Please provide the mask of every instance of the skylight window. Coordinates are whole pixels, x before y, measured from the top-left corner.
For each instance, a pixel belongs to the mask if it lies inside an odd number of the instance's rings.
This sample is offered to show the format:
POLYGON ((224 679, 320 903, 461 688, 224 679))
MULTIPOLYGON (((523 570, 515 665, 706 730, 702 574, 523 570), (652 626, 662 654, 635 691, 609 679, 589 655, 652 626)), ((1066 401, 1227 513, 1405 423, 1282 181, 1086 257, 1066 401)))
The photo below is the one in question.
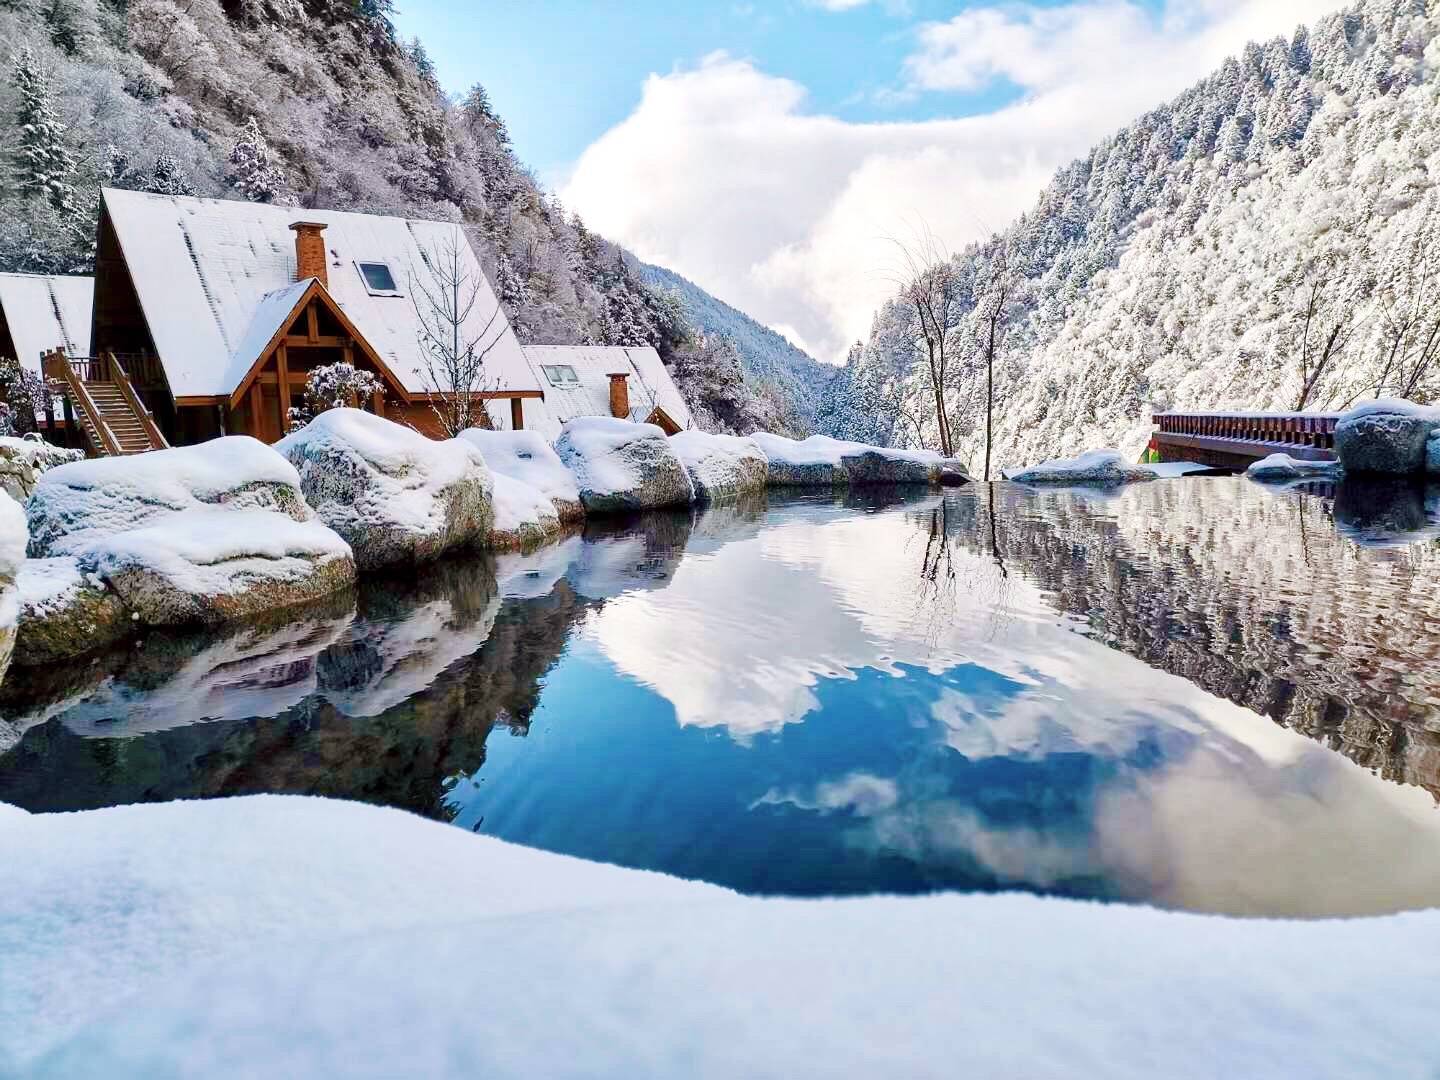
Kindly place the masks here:
POLYGON ((401 296, 402 294, 388 265, 380 262, 357 262, 356 265, 369 293, 375 296, 401 296))
POLYGON ((541 369, 552 386, 575 385, 579 383, 578 375, 573 367, 569 365, 542 365, 541 369))

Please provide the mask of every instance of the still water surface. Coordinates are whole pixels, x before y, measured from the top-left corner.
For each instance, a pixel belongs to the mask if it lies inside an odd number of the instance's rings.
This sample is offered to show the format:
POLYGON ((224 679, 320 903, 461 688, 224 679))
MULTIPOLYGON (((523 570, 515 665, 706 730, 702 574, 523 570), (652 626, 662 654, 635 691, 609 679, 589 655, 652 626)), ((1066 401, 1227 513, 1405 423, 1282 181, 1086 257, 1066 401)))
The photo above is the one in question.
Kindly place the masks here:
POLYGON ((358 594, 295 618, 223 634, 159 635, 90 662, 10 675, 0 694, 0 799, 38 811, 255 792, 313 793, 395 805, 522 844, 721 883, 747 892, 798 894, 1014 889, 1232 913, 1313 915, 1386 911, 1440 902, 1440 497, 1415 488, 1268 490, 1236 478, 1161 481, 1116 491, 1038 492, 1003 483, 938 494, 781 498, 596 528, 531 555, 449 561, 412 580, 367 581, 358 594))

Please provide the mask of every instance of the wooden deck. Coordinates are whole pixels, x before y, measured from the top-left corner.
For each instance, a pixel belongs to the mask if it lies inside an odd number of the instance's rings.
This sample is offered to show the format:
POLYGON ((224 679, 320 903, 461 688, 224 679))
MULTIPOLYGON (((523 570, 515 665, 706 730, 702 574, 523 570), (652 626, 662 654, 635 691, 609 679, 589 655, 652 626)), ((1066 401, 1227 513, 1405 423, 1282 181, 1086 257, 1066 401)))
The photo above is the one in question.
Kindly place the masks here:
POLYGON ((1189 461, 1221 467, 1243 469, 1253 462, 1275 453, 1283 453, 1300 460, 1330 461, 1335 459, 1334 434, 1340 413, 1245 413, 1175 412, 1156 414, 1151 446, 1162 461, 1189 461))

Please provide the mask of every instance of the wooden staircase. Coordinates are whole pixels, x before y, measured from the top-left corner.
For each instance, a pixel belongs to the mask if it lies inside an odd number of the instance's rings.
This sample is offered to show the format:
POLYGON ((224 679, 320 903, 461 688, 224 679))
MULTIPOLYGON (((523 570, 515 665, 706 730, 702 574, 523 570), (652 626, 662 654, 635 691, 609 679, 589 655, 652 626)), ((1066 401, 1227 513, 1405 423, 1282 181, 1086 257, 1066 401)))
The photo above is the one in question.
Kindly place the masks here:
POLYGON ((168 443, 135 390, 124 368, 112 353, 90 358, 69 358, 59 349, 44 355, 43 366, 45 377, 74 410, 76 426, 83 433, 90 456, 122 456, 166 448, 168 443))

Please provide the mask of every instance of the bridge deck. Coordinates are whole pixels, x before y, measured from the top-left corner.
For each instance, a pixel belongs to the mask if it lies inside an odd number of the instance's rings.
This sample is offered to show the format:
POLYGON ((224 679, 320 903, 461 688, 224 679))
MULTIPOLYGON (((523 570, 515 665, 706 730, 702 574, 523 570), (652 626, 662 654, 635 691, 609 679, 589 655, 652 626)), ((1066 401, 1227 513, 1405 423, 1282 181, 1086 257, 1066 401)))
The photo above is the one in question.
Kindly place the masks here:
POLYGON ((1334 433, 1340 414, 1336 413, 1161 413, 1154 416, 1156 426, 1151 445, 1162 461, 1186 460, 1225 467, 1244 468, 1254 461, 1278 452, 1301 460, 1330 461, 1335 459, 1334 433))

